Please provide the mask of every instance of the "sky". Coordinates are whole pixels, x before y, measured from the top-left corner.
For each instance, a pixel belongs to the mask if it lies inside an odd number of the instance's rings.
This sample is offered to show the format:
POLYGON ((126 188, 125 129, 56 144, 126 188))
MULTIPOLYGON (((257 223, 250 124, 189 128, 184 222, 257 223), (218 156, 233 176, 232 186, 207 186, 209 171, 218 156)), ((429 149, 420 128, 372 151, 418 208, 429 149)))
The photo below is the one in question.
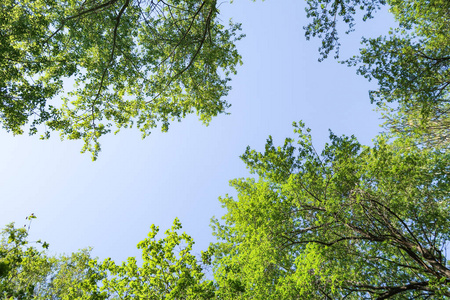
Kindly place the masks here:
MULTIPOLYGON (((101 141, 102 151, 97 161, 93 162, 89 154, 80 154, 82 141, 60 141, 56 133, 50 140, 42 141, 36 137, 16 136, 0 131, 0 190, 1 194, 0 227, 14 221, 18 227, 28 224, 25 218, 33 212, 37 217, 31 224, 30 239, 48 241, 50 254, 68 254, 82 248, 93 247, 92 255, 101 259, 110 257, 118 263, 130 256, 140 256, 135 244, 147 237, 151 224, 159 225, 162 233, 169 228, 176 217, 182 222, 184 231, 192 236, 196 243, 194 254, 205 250, 214 239, 209 225, 211 217, 225 214, 217 197, 236 194, 228 183, 230 179, 250 176, 240 158, 247 146, 257 150, 263 150, 267 137, 272 134, 275 144, 281 145, 286 137, 294 137, 292 122, 302 120, 311 129, 315 146, 320 149, 328 139, 330 129, 337 135, 355 135, 362 144, 371 144, 373 138, 381 131, 379 115, 370 103, 368 91, 377 86, 356 74, 356 70, 331 59, 318 63, 318 40, 306 41, 303 28, 307 23, 303 0, 276 0, 258 1, 240 0, 233 3, 223 2, 219 6, 222 22, 228 23, 229 18, 241 23, 246 37, 236 44, 244 62, 231 82, 232 89, 226 99, 231 105, 230 115, 219 115, 206 128, 195 115, 171 125, 167 133, 155 131, 143 141, 137 129, 123 130, 118 134, 104 137, 101 141)), ((384 34, 395 24, 386 9, 375 14, 375 19, 357 23, 356 32, 342 38, 341 59, 355 55, 360 47, 361 36, 372 37, 384 34)))

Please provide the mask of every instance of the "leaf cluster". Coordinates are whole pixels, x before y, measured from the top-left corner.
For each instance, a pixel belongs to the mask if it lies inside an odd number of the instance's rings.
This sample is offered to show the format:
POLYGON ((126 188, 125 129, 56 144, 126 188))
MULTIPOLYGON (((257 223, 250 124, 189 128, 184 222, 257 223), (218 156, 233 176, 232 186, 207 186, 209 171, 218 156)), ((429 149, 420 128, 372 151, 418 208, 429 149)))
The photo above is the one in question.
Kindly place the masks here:
POLYGON ((275 147, 269 138, 264 153, 248 149, 242 157, 249 169, 259 175, 259 179, 237 179, 230 183, 238 191, 238 198, 227 197, 220 199, 227 211, 222 226, 216 219, 215 234, 222 241, 211 248, 217 254, 214 262, 216 279, 223 292, 245 299, 314 299, 319 298, 330 299, 399 299, 421 297, 440 299, 437 295, 450 295, 448 286, 450 271, 444 252, 449 239, 449 157, 438 151, 424 151, 410 142, 399 140, 389 143, 383 136, 376 139, 374 147, 361 146, 354 137, 338 137, 331 133, 330 141, 319 155, 312 143, 311 136, 301 123, 294 125, 298 134, 297 148, 291 138, 281 147, 275 147), (240 281, 237 285, 229 279, 240 281))
POLYGON ((238 32, 241 24, 230 23, 228 28, 219 22, 216 0, 190 1, 178 1, 118 0, 100 1, 6 0, 0 6, 0 99, 0 119, 4 128, 16 134, 23 133, 25 125, 29 124, 30 134, 36 134, 41 124, 46 128, 41 138, 48 138, 51 131, 59 131, 62 138, 84 140, 85 144, 82 150, 92 152, 94 160, 100 150, 99 138, 113 130, 137 126, 145 138, 157 125, 166 132, 171 121, 180 120, 188 114, 196 113, 206 125, 212 117, 225 112, 229 105, 224 99, 230 89, 228 82, 241 60, 234 43, 242 37, 238 32), (75 83, 74 89, 64 94, 63 83, 65 79, 72 79, 75 83))

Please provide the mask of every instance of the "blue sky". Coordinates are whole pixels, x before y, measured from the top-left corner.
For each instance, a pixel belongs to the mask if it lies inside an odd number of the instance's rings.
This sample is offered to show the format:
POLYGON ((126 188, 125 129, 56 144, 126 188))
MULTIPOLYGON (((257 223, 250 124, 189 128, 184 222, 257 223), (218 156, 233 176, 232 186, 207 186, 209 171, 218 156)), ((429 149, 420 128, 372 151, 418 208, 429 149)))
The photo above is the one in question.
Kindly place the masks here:
MULTIPOLYGON (((291 122, 302 120, 311 128, 315 145, 320 149, 327 140, 330 128, 337 134, 355 135, 362 143, 369 144, 380 130, 380 120, 368 98, 368 90, 376 86, 356 74, 356 70, 329 59, 321 63, 317 62, 319 41, 305 41, 303 27, 307 23, 302 0, 255 1, 223 2, 220 6, 221 18, 226 24, 230 17, 241 24, 246 37, 237 44, 244 62, 231 82, 233 88, 226 100, 231 103, 230 114, 216 117, 207 128, 194 115, 172 125, 167 133, 155 132, 142 141, 138 130, 123 130, 117 135, 103 137, 101 157, 93 163, 89 154, 79 154, 83 143, 76 141, 60 141, 56 134, 50 141, 41 141, 36 137, 14 136, 0 131, 0 167, 0 187, 1 193, 0 227, 13 221, 20 227, 26 223, 25 217, 31 213, 38 215, 31 227, 31 240, 41 239, 50 243, 50 253, 69 253, 88 246, 93 247, 93 255, 102 258, 110 257, 117 261, 140 255, 135 245, 146 236, 152 223, 158 225, 163 231, 170 227, 175 216, 180 219, 186 232, 195 238, 197 254, 213 240, 209 226, 211 216, 224 214, 217 197, 235 193, 227 184, 230 179, 250 176, 239 158, 248 145, 262 150, 268 135, 273 135, 275 143, 282 143, 285 137, 293 137, 291 122)), ((375 19, 365 23, 359 22, 355 33, 342 38, 342 59, 357 54, 360 38, 384 34, 394 23, 386 10, 376 14, 375 19)))

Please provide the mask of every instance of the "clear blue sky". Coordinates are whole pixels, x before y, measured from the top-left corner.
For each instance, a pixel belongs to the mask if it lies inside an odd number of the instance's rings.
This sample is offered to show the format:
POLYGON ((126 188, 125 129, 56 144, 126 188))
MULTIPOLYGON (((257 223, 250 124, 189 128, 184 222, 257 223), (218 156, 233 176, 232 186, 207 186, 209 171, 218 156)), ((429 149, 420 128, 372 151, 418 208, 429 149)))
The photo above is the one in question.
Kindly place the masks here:
MULTIPOLYGON (((163 231, 170 227, 175 216, 181 219, 184 230, 195 238, 197 254, 213 240, 209 226, 211 216, 224 214, 217 197, 234 193, 227 183, 230 179, 250 176, 239 158, 247 146, 262 150, 268 135, 272 135, 276 143, 280 143, 288 136, 293 136, 291 123, 302 119, 312 130, 315 145, 320 149, 327 140, 329 128, 337 134, 355 134, 361 142, 369 144, 380 130, 380 120, 368 98, 368 90, 375 86, 356 74, 356 70, 342 65, 331 59, 321 63, 317 62, 319 41, 305 41, 303 27, 307 23, 303 1, 295 0, 241 1, 223 2, 220 6, 222 20, 226 23, 230 17, 243 24, 243 32, 247 35, 237 46, 245 62, 231 82, 233 88, 227 99, 232 105, 229 115, 223 115, 214 119, 209 127, 205 127, 193 115, 171 126, 168 133, 155 132, 143 141, 137 130, 124 130, 117 135, 103 138, 101 155, 96 162, 92 162, 89 154, 80 154, 81 142, 60 141, 56 135, 49 141, 40 141, 37 137, 15 136, 0 131, 0 166, 0 187, 1 195, 0 226, 13 222, 22 227, 28 214, 33 213, 38 217, 32 224, 31 239, 41 239, 50 242, 50 253, 69 253, 92 245, 93 255, 102 258, 110 257, 117 261, 140 254, 135 245, 146 236, 152 223, 159 225, 163 231)), ((355 33, 342 39, 342 59, 356 54, 361 36, 376 36, 386 33, 393 21, 385 10, 376 14, 375 19, 365 23, 359 22, 355 33)))

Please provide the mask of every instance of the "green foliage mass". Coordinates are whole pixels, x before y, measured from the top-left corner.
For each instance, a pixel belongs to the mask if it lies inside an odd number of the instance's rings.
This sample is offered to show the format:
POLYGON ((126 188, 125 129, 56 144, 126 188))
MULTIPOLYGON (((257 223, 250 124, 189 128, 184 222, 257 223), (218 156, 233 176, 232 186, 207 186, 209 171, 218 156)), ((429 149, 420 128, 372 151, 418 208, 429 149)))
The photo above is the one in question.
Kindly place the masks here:
MULTIPOLYGON (((165 237, 158 240, 155 238, 160 229, 153 224, 147 238, 140 242, 136 247, 142 250, 142 263, 139 267, 136 258, 131 257, 119 266, 109 258, 101 262, 91 257, 89 249, 85 249, 68 256, 53 257, 47 256, 45 251, 29 245, 27 240, 28 232, 23 228, 15 229, 13 224, 9 224, 2 232, 2 242, 0 246, 0 295, 2 299, 61 299, 65 300, 80 299, 102 300, 107 299, 211 299, 214 295, 214 286, 212 281, 206 279, 201 264, 192 253, 193 239, 185 233, 177 233, 182 227, 180 222, 176 218, 171 229, 165 232, 165 237)), ((42 244, 44 248, 49 248, 47 243, 37 242, 42 244)))
POLYGON ((197 262, 197 258, 191 253, 194 242, 192 238, 185 233, 180 234, 176 232, 182 228, 180 222, 176 218, 171 229, 166 231, 164 238, 157 240, 155 238, 160 229, 153 224, 147 238, 140 242, 137 247, 142 250, 142 265, 138 266, 137 260, 132 256, 120 265, 116 265, 110 258, 101 263, 91 264, 95 269, 102 273, 104 277, 100 287, 96 287, 100 293, 108 299, 210 299, 214 293, 212 282, 204 279, 204 275, 201 265, 197 262))
POLYGON ((367 78, 378 82, 378 89, 370 92, 371 101, 379 105, 384 115, 386 128, 397 136, 414 137, 418 143, 427 146, 449 148, 450 122, 448 115, 449 108, 450 76, 449 72, 450 62, 450 44, 449 40, 450 16, 450 2, 446 0, 364 0, 308 0, 306 11, 311 22, 305 27, 307 39, 318 36, 323 42, 319 49, 321 61, 334 51, 336 59, 339 55, 339 21, 348 25, 347 33, 353 31, 356 24, 355 18, 360 14, 364 21, 373 17, 375 12, 383 5, 388 5, 390 10, 398 24, 398 28, 391 29, 390 33, 374 38, 363 38, 360 54, 342 62, 352 66, 357 66, 357 73, 367 78))
POLYGON ((95 159, 100 149, 99 138, 105 134, 126 127, 137 126, 145 137, 158 125, 165 132, 172 120, 180 120, 188 114, 196 112, 204 123, 208 123, 212 117, 225 112, 229 105, 224 99, 230 89, 228 83, 230 75, 236 72, 235 66, 241 62, 234 43, 242 37, 238 33, 241 25, 232 23, 226 27, 218 21, 218 12, 216 0, 192 1, 178 1, 118 0, 102 1, 4 0, 0 6, 0 118, 3 128, 16 134, 22 134, 27 124, 31 135, 37 133, 41 123, 46 128, 42 138, 48 137, 51 131, 59 131, 62 138, 85 140, 83 151, 90 151, 95 159), (66 93, 63 89, 63 80, 68 78, 75 82, 75 88, 66 93))
MULTIPOLYGON (((231 180, 238 196, 219 198, 227 213, 221 219, 212 219, 213 233, 217 239, 199 258, 192 254, 193 238, 180 232, 181 222, 176 219, 163 238, 155 239, 160 229, 153 225, 148 237, 137 245, 142 251, 142 263, 132 257, 122 264, 90 258, 89 250, 82 250, 69 256, 53 257, 29 244, 27 228, 16 229, 12 224, 3 229, 0 247, 0 296, 6 299, 448 299, 450 295, 450 269, 446 252, 450 238, 450 157, 448 152, 449 42, 450 2, 443 0, 379 0, 307 0, 307 14, 313 22, 306 26, 306 36, 323 38, 321 58, 338 49, 337 22, 340 18, 353 29, 357 8, 364 11, 364 19, 370 18, 380 5, 388 4, 400 25, 386 36, 363 40, 364 48, 346 63, 358 67, 359 73, 378 82, 378 89, 370 93, 372 101, 384 109, 388 131, 375 138, 373 146, 361 145, 355 137, 330 135, 330 141, 319 151, 315 148, 310 131, 302 122, 294 123, 295 139, 288 138, 282 146, 276 146, 270 136, 263 152, 247 149, 241 157, 254 177, 231 180), (207 279, 205 267, 212 268, 213 278, 207 279)), ((4 126, 18 133, 31 115, 36 115, 36 125, 43 122, 70 138, 84 138, 89 150, 97 154, 98 148, 88 146, 109 129, 111 120, 118 128, 132 125, 134 118, 145 133, 160 121, 166 129, 170 118, 180 118, 195 108, 206 121, 227 106, 220 100, 229 88, 219 73, 233 72, 239 57, 231 40, 236 37, 237 25, 227 29, 214 22, 217 12, 214 1, 131 2, 115 0, 99 2, 93 0, 83 2, 4 1, 0 22, 2 63, 0 89, 3 101, 0 108, 4 126), (49 107, 47 101, 61 92, 63 77, 78 76, 77 88, 61 107, 49 107), (165 13, 172 16, 164 20, 151 16, 165 13), (40 47, 43 36, 48 36, 46 47, 40 47), (138 22, 141 26, 121 26, 138 22), (100 17, 107 21, 100 24, 96 20, 100 17)))
MULTIPOLYGON (((28 230, 25 228, 15 228, 14 224, 10 224, 5 227, 1 233, 0 256, 0 299, 39 299, 43 300, 52 299, 97 299, 94 293, 85 294, 83 286, 93 285, 89 280, 95 276, 89 268, 90 256, 90 249, 84 249, 72 254, 69 256, 48 256, 45 251, 50 246, 46 243, 41 241, 32 242, 28 241, 28 230), (31 246, 31 244, 40 244, 40 247, 31 246)), ((32 215, 28 219, 32 219, 36 217, 32 215)), ((98 282, 94 280, 94 285, 98 282)))
POLYGON ((67 257, 49 257, 27 244, 27 231, 9 225, 3 233, 0 266, 0 293, 13 299, 109 299, 407 299, 417 298, 442 299, 450 296, 450 269, 445 252, 450 239, 449 155, 440 149, 421 148, 411 139, 388 140, 386 136, 379 136, 371 147, 362 145, 353 137, 339 137, 331 133, 329 141, 319 153, 313 145, 309 130, 300 122, 294 124, 297 139, 287 138, 283 146, 275 146, 271 137, 267 141, 264 153, 249 149, 241 157, 257 178, 237 179, 230 182, 238 194, 237 199, 228 196, 219 199, 227 211, 222 222, 213 218, 213 231, 218 241, 202 254, 202 262, 192 253, 193 239, 185 233, 180 234, 181 224, 177 219, 162 239, 155 239, 160 229, 153 225, 148 237, 137 245, 142 251, 142 261, 139 265, 134 256, 119 265, 108 258, 102 262, 90 258, 89 251, 84 250, 67 257), (209 281, 205 276, 205 264, 212 267, 214 279, 209 281))
POLYGON ((359 74, 377 81, 379 88, 370 92, 371 101, 378 104, 384 109, 387 128, 397 135, 415 137, 419 143, 429 146, 449 148, 449 139, 450 121, 448 117, 450 85, 450 44, 449 40, 450 16, 450 2, 445 0, 421 1, 396 1, 392 0, 390 9, 399 24, 399 28, 391 30, 388 36, 382 36, 372 39, 363 39, 364 48, 361 49, 360 55, 347 61, 351 65, 357 65, 359 74), (391 108, 387 105, 394 102, 391 108))
POLYGON ((443 295, 450 296, 450 271, 444 251, 450 237, 449 156, 438 150, 417 148, 410 140, 398 139, 390 143, 381 135, 372 147, 360 145, 354 137, 338 137, 331 133, 329 142, 319 154, 312 144, 312 137, 300 122, 294 125, 299 138, 286 140, 283 146, 277 148, 269 137, 263 153, 248 149, 242 157, 251 172, 258 174, 258 179, 236 179, 230 183, 238 192, 238 198, 227 197, 220 199, 227 212, 223 218, 224 223, 214 220, 215 234, 221 241, 211 247, 210 251, 215 257, 213 261, 215 278, 224 299, 411 299, 416 297, 438 299, 443 295))
POLYGON ((339 57, 339 49, 340 47, 338 25, 339 21, 344 22, 348 27, 345 33, 347 34, 353 31, 356 24, 355 18, 359 12, 363 13, 362 19, 365 21, 372 18, 374 14, 381 6, 386 4, 386 0, 306 0, 307 6, 305 10, 311 21, 308 25, 304 27, 305 31, 305 35, 308 40, 312 37, 318 37, 322 42, 319 51, 320 55, 319 62, 327 58, 330 53, 334 51, 336 59, 339 57))

